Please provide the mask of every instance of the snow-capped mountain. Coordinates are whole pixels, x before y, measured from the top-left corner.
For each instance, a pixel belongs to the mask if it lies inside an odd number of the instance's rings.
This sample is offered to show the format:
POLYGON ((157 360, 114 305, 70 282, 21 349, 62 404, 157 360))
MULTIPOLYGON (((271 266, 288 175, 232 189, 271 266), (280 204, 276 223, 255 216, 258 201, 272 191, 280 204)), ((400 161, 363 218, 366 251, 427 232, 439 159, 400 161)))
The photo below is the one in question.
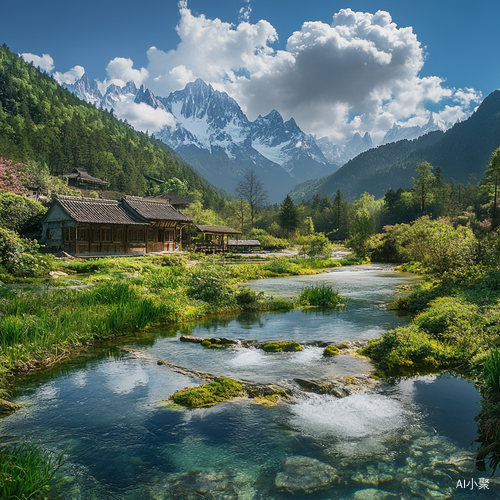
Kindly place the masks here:
POLYGON ((388 130, 380 144, 385 144, 405 139, 410 140, 415 139, 432 131, 439 130, 445 131, 452 125, 448 123, 445 127, 441 126, 435 122, 432 113, 428 122, 428 123, 422 126, 403 127, 394 123, 392 128, 388 130))
MULTIPOLYGON (((371 136, 367 133, 362 137, 358 132, 344 145, 334 145, 325 137, 318 140, 302 131, 293 118, 285 122, 278 111, 274 110, 252 122, 246 116, 236 101, 226 93, 218 91, 200 79, 190 83, 182 90, 172 92, 168 97, 156 96, 142 84, 139 89, 132 81, 122 87, 112 84, 102 93, 98 84, 90 81, 84 74, 77 82, 63 85, 80 98, 97 106, 111 109, 121 102, 143 103, 169 112, 175 118, 175 127, 165 127, 154 135, 177 152, 208 180, 229 192, 233 192, 246 170, 253 168, 264 183, 269 192, 270 201, 281 201, 290 188, 299 182, 329 175, 357 155, 373 147, 371 136)), ((431 118, 425 127, 404 128, 395 124, 384 138, 384 143, 406 138, 414 138, 438 127, 431 118)))
POLYGON ((370 135, 367 131, 362 138, 359 133, 355 133, 352 138, 345 144, 340 146, 338 145, 334 145, 326 136, 316 141, 324 155, 331 163, 341 166, 348 162, 351 159, 373 147, 372 140, 370 135))

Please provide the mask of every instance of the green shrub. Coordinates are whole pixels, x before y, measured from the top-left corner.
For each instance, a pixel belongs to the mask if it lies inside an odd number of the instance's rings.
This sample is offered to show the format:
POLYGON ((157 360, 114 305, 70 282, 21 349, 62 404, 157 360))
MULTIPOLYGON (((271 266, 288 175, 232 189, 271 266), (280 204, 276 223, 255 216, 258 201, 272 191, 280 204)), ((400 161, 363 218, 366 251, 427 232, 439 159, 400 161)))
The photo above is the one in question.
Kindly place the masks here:
POLYGON ((0 265, 9 273, 17 277, 35 277, 46 276, 48 272, 53 267, 53 258, 50 256, 39 254, 40 245, 34 240, 20 238, 15 232, 4 228, 0 228, 0 265))
POLYGON ((244 289, 236 293, 236 300, 238 304, 243 305, 249 305, 254 304, 256 303, 258 299, 258 295, 257 294, 254 290, 248 289, 244 289))
POLYGON ((332 284, 323 283, 319 285, 314 285, 304 288, 301 293, 299 299, 299 303, 306 305, 326 307, 335 307, 343 302, 343 298, 334 290, 332 284))
POLYGON ((292 272, 292 266, 289 260, 285 258, 281 257, 273 257, 265 267, 263 268, 275 274, 288 274, 292 272))
POLYGON ((63 454, 55 456, 45 451, 38 445, 31 443, 23 443, 10 446, 0 447, 0 498, 22 500, 31 498, 44 496, 47 492, 49 488, 48 484, 53 478, 55 474, 62 464, 63 454))
POLYGON ((414 324, 397 328, 384 333, 381 338, 370 340, 366 347, 358 351, 360 354, 368 356, 376 361, 382 366, 388 369, 406 367, 420 367, 435 368, 439 366, 447 366, 452 363, 459 361, 460 355, 452 348, 441 343, 419 328, 414 324))
POLYGON ((417 316, 414 320, 416 325, 437 339, 449 343, 454 343, 463 341, 473 336, 480 335, 483 321, 477 306, 465 303, 460 299, 452 297, 442 297, 436 299, 431 303, 429 308, 417 316))
POLYGON ((263 347, 264 352, 280 352, 284 351, 287 352, 291 352, 302 351, 303 347, 297 342, 293 341, 280 341, 276 342, 266 343, 263 347))
POLYGON ((18 195, 10 193, 2 193, 0 196, 0 226, 17 232, 24 235, 36 236, 40 236, 41 219, 47 210, 41 203, 31 200, 25 196, 18 195))
POLYGON ((235 292, 227 283, 227 278, 222 270, 212 267, 193 271, 189 280, 189 285, 186 294, 190 297, 215 305, 225 303, 229 303, 234 302, 235 292))
POLYGON ((327 346, 324 350, 323 352, 323 356, 326 357, 332 357, 338 355, 340 351, 339 350, 337 347, 333 346, 327 346))
POLYGON ((220 377, 213 382, 193 388, 183 389, 172 394, 169 399, 180 405, 191 409, 209 406, 243 395, 243 386, 237 380, 220 377))

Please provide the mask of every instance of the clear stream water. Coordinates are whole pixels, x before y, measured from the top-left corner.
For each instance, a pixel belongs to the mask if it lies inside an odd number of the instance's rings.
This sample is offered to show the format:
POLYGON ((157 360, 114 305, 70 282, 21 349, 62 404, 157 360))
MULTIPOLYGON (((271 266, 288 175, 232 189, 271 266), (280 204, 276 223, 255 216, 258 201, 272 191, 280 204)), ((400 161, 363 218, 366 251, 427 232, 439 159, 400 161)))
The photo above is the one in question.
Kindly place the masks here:
POLYGON ((180 334, 262 340, 330 341, 367 340, 408 321, 384 307, 399 296, 396 286, 415 283, 416 276, 394 272, 390 266, 368 265, 341 269, 315 276, 263 280, 249 284, 255 290, 287 297, 297 295, 304 286, 319 282, 331 283, 349 300, 347 310, 331 311, 316 310, 212 317, 205 320, 125 337, 89 350, 50 371, 26 377, 18 383, 16 401, 24 408, 0 421, 1 435, 19 436, 36 441, 56 452, 65 451, 65 462, 51 493, 55 499, 238 499, 243 500, 332 499, 500 498, 500 485, 491 477, 487 489, 483 482, 490 474, 475 469, 473 459, 477 444, 476 422, 480 397, 473 385, 464 379, 445 374, 402 379, 344 398, 298 392, 294 400, 270 408, 241 399, 204 409, 184 410, 160 403, 179 388, 201 384, 199 380, 176 373, 156 362, 160 359, 219 375, 260 382, 282 382, 299 377, 318 378, 369 373, 373 368, 366 360, 347 355, 324 359, 320 348, 310 347, 299 353, 270 353, 249 349, 208 350, 199 345, 179 342, 180 334))

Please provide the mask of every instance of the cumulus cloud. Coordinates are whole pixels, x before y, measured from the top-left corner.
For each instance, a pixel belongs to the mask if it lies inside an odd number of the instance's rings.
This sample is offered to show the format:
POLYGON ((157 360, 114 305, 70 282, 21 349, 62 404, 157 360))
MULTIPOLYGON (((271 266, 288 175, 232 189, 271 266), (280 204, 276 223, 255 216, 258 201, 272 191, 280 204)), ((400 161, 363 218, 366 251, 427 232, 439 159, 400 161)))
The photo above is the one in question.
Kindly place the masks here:
POLYGON ((35 66, 45 71, 51 71, 54 67, 54 62, 52 57, 48 54, 44 54, 40 56, 30 53, 23 53, 19 55, 27 62, 32 62, 35 66))
POLYGON ((188 82, 199 78, 234 97, 251 120, 276 108, 286 119, 293 117, 304 131, 322 136, 328 136, 336 142, 343 142, 357 132, 369 132, 376 143, 394 123, 403 125, 424 124, 430 117, 429 107, 441 109, 434 114, 437 120, 461 120, 471 112, 471 106, 481 100, 481 95, 473 89, 455 89, 447 87, 444 80, 438 76, 423 77, 419 75, 425 60, 424 50, 411 27, 398 27, 388 12, 366 13, 343 9, 333 15, 331 24, 320 22, 306 22, 288 38, 285 50, 275 50, 272 45, 279 39, 276 30, 268 21, 261 20, 254 24, 250 24, 251 0, 243 0, 238 24, 234 25, 218 19, 209 19, 202 14, 193 16, 186 0, 179 1, 180 21, 176 28, 180 41, 177 47, 166 52, 154 46, 148 49, 148 68, 134 69, 131 59, 115 58, 107 66, 109 79, 102 84, 116 83, 120 86, 132 79, 137 84, 142 83, 156 94, 162 96, 183 88, 188 82))
POLYGON ((147 69, 143 68, 139 70, 133 68, 133 62, 130 58, 115 57, 107 66, 106 71, 109 77, 108 84, 113 83, 119 86, 123 86, 130 81, 133 81, 138 87, 148 78, 149 74, 147 69))
POLYGON ((144 103, 136 103, 129 101, 124 101, 120 102, 117 102, 114 109, 117 116, 122 119, 126 120, 137 130, 152 133, 156 132, 166 127, 170 128, 175 127, 175 120, 172 114, 162 109, 158 108, 156 109, 144 103))
POLYGON ((72 84, 76 81, 82 77, 85 72, 84 66, 77 65, 65 73, 57 72, 54 73, 53 76, 60 85, 64 83, 68 84, 72 84))

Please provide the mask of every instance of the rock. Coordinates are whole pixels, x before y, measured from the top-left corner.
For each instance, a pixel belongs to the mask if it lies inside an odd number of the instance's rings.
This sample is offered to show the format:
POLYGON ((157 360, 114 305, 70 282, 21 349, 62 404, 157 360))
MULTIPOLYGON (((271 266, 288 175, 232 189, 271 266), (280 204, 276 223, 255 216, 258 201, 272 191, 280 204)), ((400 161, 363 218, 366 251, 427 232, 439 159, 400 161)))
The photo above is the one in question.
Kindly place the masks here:
POLYGON ((180 341, 185 342, 196 343, 200 343, 205 339, 201 337, 187 336, 180 336, 180 341))
POLYGON ((392 475, 377 471, 373 466, 368 466, 364 474, 358 473, 350 478, 354 481, 374 486, 377 486, 381 483, 392 481, 394 479, 392 475))
POLYGON ((475 463, 475 459, 473 455, 465 451, 464 451, 453 454, 449 459, 449 463, 453 465, 458 471, 465 474, 469 474, 474 472, 476 468, 475 463))
POLYGON ((0 399, 0 414, 4 414, 11 413, 21 408, 21 406, 3 399, 0 399))
POLYGON ((353 496, 354 500, 383 500, 387 498, 398 496, 391 493, 385 491, 372 488, 368 488, 370 489, 365 489, 356 491, 353 496))
POLYGON ((51 277, 56 278, 61 277, 68 276, 68 274, 64 272, 60 271, 50 271, 49 274, 51 277))
POLYGON ((339 476, 337 470, 329 465, 318 460, 302 456, 293 456, 287 458, 283 465, 283 470, 276 475, 275 482, 275 486, 291 493, 311 493, 323 489, 328 489, 334 483, 338 481, 339 476))

